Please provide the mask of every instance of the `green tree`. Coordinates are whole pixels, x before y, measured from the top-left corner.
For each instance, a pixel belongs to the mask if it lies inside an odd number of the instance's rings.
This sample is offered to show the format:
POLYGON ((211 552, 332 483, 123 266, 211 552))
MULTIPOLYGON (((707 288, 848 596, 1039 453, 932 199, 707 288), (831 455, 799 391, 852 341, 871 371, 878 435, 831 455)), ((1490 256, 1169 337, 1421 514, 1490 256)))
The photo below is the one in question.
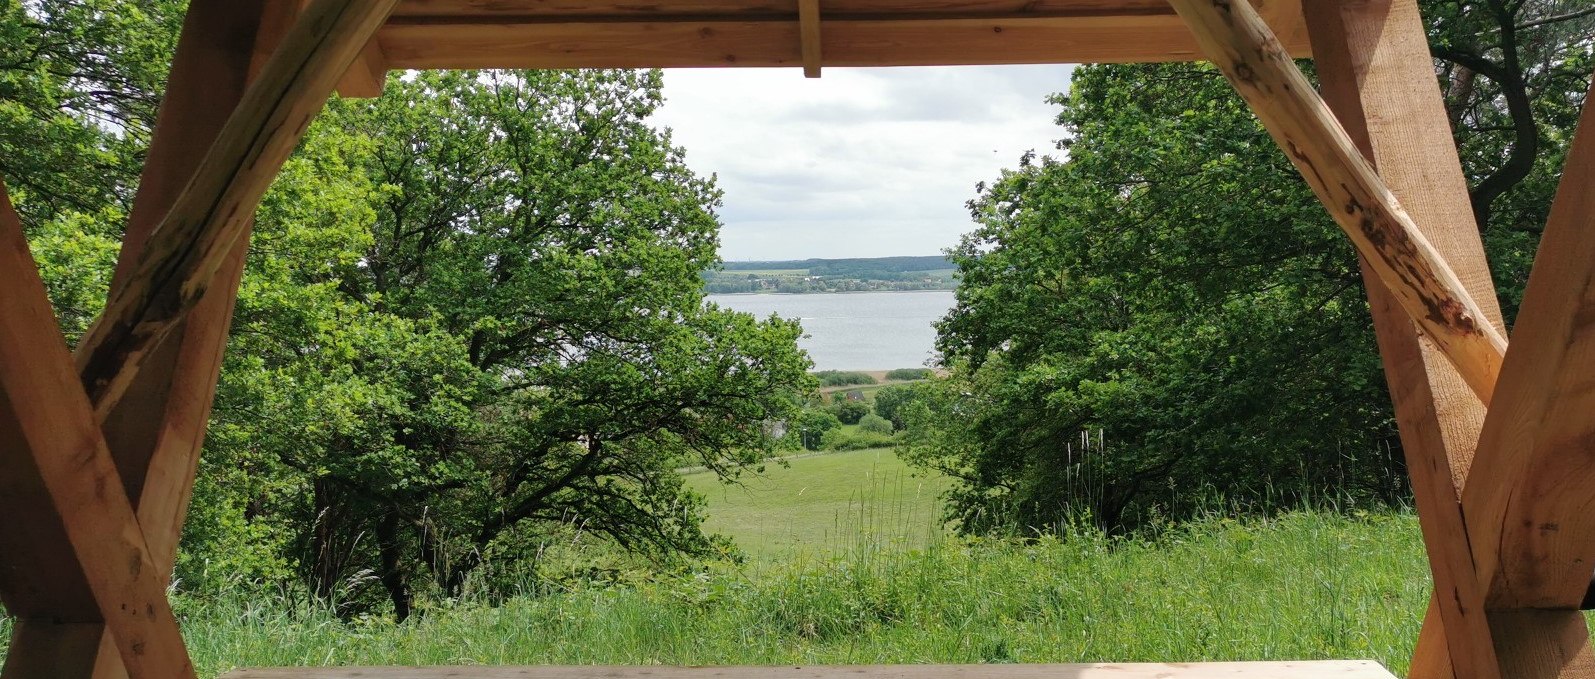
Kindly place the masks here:
POLYGON ((832 405, 832 410, 837 419, 844 424, 851 425, 858 424, 861 419, 870 413, 870 407, 860 400, 843 399, 832 405))
POLYGON ((883 388, 875 393, 873 407, 875 414, 892 422, 896 429, 902 429, 906 426, 907 407, 917 396, 922 385, 894 385, 883 388))
MULTIPOLYGON (((951 377, 927 388, 910 412, 909 458, 959 478, 950 509, 966 530, 1042 529, 1072 515, 1089 514, 1105 529, 1123 530, 1205 509, 1213 495, 1254 507, 1290 506, 1328 491, 1355 503, 1396 501, 1405 491, 1400 454, 1354 253, 1222 77, 1205 65, 1087 66, 1076 71, 1069 96, 1059 98, 1067 160, 1025 158, 969 205, 979 227, 951 252, 962 276, 956 306, 938 328, 951 377), (1103 430, 1102 445, 1081 446, 1081 430, 1103 430)), ((1477 23, 1457 24, 1438 3, 1430 9, 1437 55, 1470 43, 1528 83, 1537 139, 1496 129, 1515 107, 1499 86, 1457 85, 1455 67, 1441 63, 1454 102, 1462 102, 1458 134, 1500 288, 1510 303, 1522 288, 1575 110, 1588 84, 1591 42, 1584 15, 1555 22, 1563 41, 1540 46, 1532 63, 1495 41, 1509 20, 1532 25, 1521 6, 1498 17, 1489 34, 1477 23), (1511 170, 1532 144, 1530 172, 1511 170)))
POLYGON ((455 596, 484 561, 529 557, 537 538, 573 524, 646 556, 710 553, 713 544, 700 530, 699 500, 683 489, 674 467, 686 458, 727 474, 775 449, 763 423, 795 417, 799 393, 813 387, 795 323, 729 312, 704 303, 699 272, 716 264, 718 190, 688 170, 667 136, 644 123, 660 101, 658 72, 583 71, 425 74, 391 82, 385 97, 369 102, 336 101, 314 128, 262 212, 219 418, 230 435, 218 437, 207 468, 250 468, 295 491, 235 499, 234 504, 291 528, 282 547, 317 593, 328 598, 359 572, 375 573, 401 619, 409 613, 418 584, 455 596))

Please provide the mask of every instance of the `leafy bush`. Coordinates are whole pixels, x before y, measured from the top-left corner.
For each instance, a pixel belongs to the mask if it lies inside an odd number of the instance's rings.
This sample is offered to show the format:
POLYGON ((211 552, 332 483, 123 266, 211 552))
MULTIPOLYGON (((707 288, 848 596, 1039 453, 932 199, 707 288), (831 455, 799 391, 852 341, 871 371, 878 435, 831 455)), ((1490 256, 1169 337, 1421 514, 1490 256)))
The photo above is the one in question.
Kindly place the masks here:
POLYGON ((897 385, 884 388, 875 393, 874 410, 877 415, 891 422, 896 429, 904 429, 906 425, 906 406, 919 398, 920 388, 926 385, 897 385))
POLYGON ((893 446, 897 441, 890 435, 860 430, 851 432, 844 429, 837 429, 827 432, 823 438, 823 446, 826 450, 841 451, 855 450, 893 446))
POLYGON ((887 372, 885 376, 887 380, 908 381, 929 379, 934 374, 932 370, 927 368, 905 368, 901 369, 895 369, 887 372))
POLYGON ((813 373, 819 379, 821 386, 873 385, 877 383, 876 379, 867 373, 855 371, 842 371, 829 370, 813 373))
POLYGON ((858 424, 861 419, 870 413, 870 407, 861 401, 849 400, 833 405, 831 411, 842 424, 858 424))
POLYGON ((862 431, 872 433, 889 435, 893 433, 894 427, 891 421, 883 417, 872 413, 863 416, 858 423, 862 431))
POLYGON ((789 436, 797 436, 799 445, 808 450, 820 450, 825 433, 840 428, 842 424, 834 414, 823 410, 810 409, 802 412, 797 419, 796 425, 789 430, 789 436))

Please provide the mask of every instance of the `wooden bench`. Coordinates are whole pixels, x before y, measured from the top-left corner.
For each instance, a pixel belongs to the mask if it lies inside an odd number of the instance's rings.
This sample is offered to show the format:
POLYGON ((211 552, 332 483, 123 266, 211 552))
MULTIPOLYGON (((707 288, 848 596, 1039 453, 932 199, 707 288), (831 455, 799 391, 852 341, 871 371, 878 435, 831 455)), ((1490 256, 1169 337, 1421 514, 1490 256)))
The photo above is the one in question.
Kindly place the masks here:
POLYGON ((1376 662, 1363 660, 1333 661, 1171 663, 936 665, 781 666, 772 667, 574 666, 479 667, 475 666, 274 668, 241 669, 223 675, 223 679, 1277 679, 1395 679, 1393 675, 1376 662))

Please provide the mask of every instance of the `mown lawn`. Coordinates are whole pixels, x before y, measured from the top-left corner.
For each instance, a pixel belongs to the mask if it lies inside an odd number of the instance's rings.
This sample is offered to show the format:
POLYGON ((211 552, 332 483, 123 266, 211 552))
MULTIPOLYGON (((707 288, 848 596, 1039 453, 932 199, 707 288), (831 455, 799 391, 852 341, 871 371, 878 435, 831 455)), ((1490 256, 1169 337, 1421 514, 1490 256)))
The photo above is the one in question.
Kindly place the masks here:
POLYGON ((921 547, 942 536, 940 496, 949 483, 946 478, 913 471, 889 449, 870 449, 790 459, 786 467, 770 464, 763 475, 744 475, 736 484, 726 485, 710 472, 687 475, 688 486, 709 500, 707 530, 732 537, 748 555, 758 558, 789 558, 799 554, 818 555, 853 550, 862 544, 880 547, 921 547))

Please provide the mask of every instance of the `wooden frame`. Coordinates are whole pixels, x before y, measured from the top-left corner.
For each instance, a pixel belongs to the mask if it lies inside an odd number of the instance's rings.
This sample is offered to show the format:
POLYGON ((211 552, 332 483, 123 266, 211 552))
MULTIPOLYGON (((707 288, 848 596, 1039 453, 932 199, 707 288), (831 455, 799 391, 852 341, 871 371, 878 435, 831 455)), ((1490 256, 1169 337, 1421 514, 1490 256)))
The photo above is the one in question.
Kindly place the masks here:
MULTIPOLYGON (((60 336, 16 218, 0 182, 0 386, 0 511, 31 520, 0 522, 0 598, 18 620, 2 677, 168 677, 194 674, 164 594, 214 392, 255 206, 329 92, 376 97, 390 68, 796 66, 816 78, 824 66, 1190 60, 1204 55, 1220 66, 1358 248, 1436 587, 1411 669, 1415 678, 1595 677, 1595 656, 1578 606, 1589 586, 1595 539, 1595 324, 1595 114, 1584 111, 1510 347, 1432 72, 1415 0, 1244 0, 681 0, 665 5, 598 0, 192 0, 105 313, 71 356, 60 336), (1309 55, 1317 59, 1321 95, 1291 61, 1309 55)), ((1368 667, 1309 665, 1080 666, 1012 671, 1017 678, 1059 671, 1080 676, 1313 676, 1368 671, 1368 667)), ((963 676, 957 667, 924 673, 877 667, 872 676, 963 676)), ((240 676, 311 676, 264 671, 240 676)))

